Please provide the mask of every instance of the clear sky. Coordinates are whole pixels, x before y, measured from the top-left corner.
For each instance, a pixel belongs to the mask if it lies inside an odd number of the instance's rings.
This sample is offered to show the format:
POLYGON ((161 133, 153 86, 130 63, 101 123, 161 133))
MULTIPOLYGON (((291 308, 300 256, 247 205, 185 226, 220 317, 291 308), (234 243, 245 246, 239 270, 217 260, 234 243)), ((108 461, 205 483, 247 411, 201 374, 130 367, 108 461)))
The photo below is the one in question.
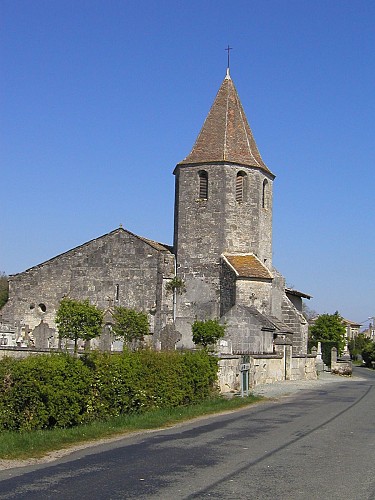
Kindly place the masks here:
POLYGON ((360 323, 375 315, 375 238, 374 209, 375 179, 375 2, 371 0, 147 0, 0 0, 1 92, 1 162, 0 271, 13 275, 123 225, 134 233, 171 245, 173 236, 174 166, 189 153, 223 79, 227 62, 225 48, 230 43, 232 76, 263 159, 276 177, 274 184, 274 264, 286 277, 288 285, 315 297, 307 305, 320 313, 338 311, 346 318, 360 323))

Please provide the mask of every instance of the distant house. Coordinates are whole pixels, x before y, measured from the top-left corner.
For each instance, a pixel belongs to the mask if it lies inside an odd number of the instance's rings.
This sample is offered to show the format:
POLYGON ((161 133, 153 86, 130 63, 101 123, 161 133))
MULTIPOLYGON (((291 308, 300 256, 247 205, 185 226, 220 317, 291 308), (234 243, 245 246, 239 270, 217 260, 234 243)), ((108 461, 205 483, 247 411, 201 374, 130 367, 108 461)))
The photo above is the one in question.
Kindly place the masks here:
POLYGON ((375 342, 375 319, 372 318, 370 319, 373 319, 373 323, 370 322, 368 328, 360 332, 370 339, 375 342))
POLYGON ((356 338, 359 333, 360 327, 361 329, 361 324, 356 323, 347 319, 343 318, 342 321, 346 329, 346 338, 348 341, 353 339, 356 338))

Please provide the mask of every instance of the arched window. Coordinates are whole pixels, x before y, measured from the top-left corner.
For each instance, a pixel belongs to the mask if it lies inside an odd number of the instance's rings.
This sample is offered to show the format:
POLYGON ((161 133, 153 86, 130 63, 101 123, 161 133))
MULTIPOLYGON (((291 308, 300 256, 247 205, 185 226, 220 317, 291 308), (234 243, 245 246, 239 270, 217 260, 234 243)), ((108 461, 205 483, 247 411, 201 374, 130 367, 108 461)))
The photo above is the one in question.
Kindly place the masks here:
POLYGON ((263 181, 262 194, 262 208, 268 208, 268 204, 269 202, 268 197, 269 199, 269 189, 268 182, 266 179, 263 181))
POLYGON ((208 175, 206 171, 201 171, 198 173, 199 177, 199 199, 207 199, 208 197, 208 175))
POLYGON ((236 201, 241 203, 244 199, 244 188, 246 173, 241 171, 237 173, 236 182, 236 201))

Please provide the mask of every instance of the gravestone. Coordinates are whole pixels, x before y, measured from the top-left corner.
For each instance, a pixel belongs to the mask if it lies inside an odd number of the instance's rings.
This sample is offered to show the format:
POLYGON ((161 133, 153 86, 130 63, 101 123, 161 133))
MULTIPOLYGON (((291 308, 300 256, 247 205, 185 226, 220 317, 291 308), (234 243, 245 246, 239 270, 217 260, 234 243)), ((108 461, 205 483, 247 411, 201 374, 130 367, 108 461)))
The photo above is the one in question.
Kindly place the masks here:
POLYGON ((32 335, 34 340, 34 347, 38 349, 41 348, 48 348, 53 347, 55 331, 54 329, 49 327, 49 325, 42 320, 40 324, 34 328, 32 335))
POLYGON ((182 336, 179 331, 177 331, 174 324, 167 324, 161 331, 156 340, 162 351, 175 350, 176 343, 181 340, 182 336))
POLYGON ((99 349, 103 352, 109 352, 111 351, 112 343, 114 337, 112 333, 111 325, 107 324, 106 324, 103 329, 102 333, 99 338, 99 349))

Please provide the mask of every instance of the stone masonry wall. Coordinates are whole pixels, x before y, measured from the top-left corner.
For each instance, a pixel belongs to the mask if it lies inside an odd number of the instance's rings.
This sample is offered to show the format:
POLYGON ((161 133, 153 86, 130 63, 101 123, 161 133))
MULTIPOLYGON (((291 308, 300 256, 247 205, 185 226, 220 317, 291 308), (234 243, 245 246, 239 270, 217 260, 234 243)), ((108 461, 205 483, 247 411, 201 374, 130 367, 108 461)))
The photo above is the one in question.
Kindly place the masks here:
POLYGON ((104 310, 117 305, 142 310, 148 313, 151 326, 159 328, 173 312, 171 299, 168 311, 168 303, 161 308, 163 277, 173 277, 173 255, 166 251, 158 250, 140 238, 122 229, 113 232, 85 244, 11 278, 10 285, 10 299, 2 311, 4 319, 11 321, 18 319, 32 330, 42 321, 55 329, 54 319, 61 299, 66 296, 80 300, 88 299, 93 304, 104 310))
POLYGON ((249 308, 236 305, 232 308, 223 316, 222 320, 226 325, 226 330, 225 337, 231 341, 233 353, 273 353, 273 332, 264 330, 261 320, 254 309, 250 310, 249 308))
POLYGON ((286 296, 284 295, 282 303, 282 319, 284 323, 290 327, 293 332, 293 355, 303 355, 307 354, 308 323, 303 316, 294 306, 286 296))
POLYGON ((220 297, 221 301, 220 308, 220 316, 226 313, 229 309, 235 305, 236 301, 236 275, 234 271, 221 259, 220 266, 221 266, 220 287, 220 297))
POLYGON ((236 304, 247 306, 251 305, 257 308, 262 313, 267 315, 271 313, 271 303, 270 298, 272 285, 270 281, 266 281, 245 279, 237 279, 236 304))
POLYGON ((259 170, 230 164, 176 166, 175 226, 174 251, 177 257, 177 275, 185 281, 186 293, 178 299, 177 310, 177 325, 186 340, 190 334, 190 325, 195 318, 202 319, 219 317, 222 304, 220 294, 220 276, 221 272, 220 257, 222 253, 254 253, 271 269, 272 262, 272 179, 267 177, 269 188, 267 209, 262 207, 263 180, 268 176, 259 170), (199 173, 202 169, 208 173, 208 199, 199 199, 199 173), (236 178, 238 171, 246 174, 243 202, 236 201, 236 178))

